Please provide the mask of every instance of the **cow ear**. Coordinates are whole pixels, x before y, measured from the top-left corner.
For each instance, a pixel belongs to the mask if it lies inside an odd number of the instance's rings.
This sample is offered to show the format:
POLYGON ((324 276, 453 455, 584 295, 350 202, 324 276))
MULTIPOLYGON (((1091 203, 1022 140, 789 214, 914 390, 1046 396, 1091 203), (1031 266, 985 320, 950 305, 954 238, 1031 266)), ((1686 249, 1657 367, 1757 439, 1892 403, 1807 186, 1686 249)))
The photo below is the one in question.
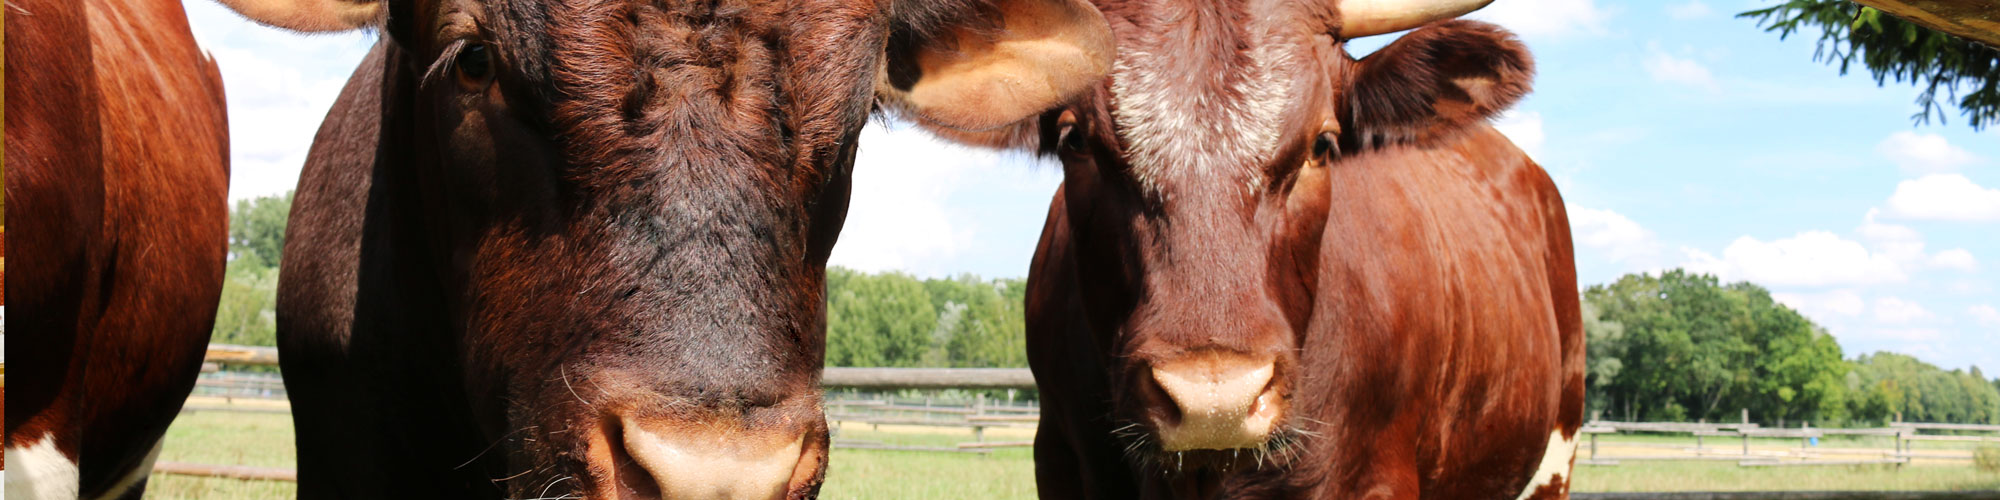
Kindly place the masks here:
POLYGON ((897 4, 897 26, 888 45, 887 61, 877 85, 877 96, 884 105, 934 130, 951 129, 964 133, 961 141, 979 143, 1017 136, 1017 132, 995 130, 1026 123, 1042 112, 1065 103, 1101 81, 1110 68, 1115 48, 1106 20, 1095 8, 1081 0, 987 0, 969 3, 964 1, 904 0, 897 4))
POLYGON ((345 31, 380 25, 384 17, 386 0, 217 0, 222 4, 254 22, 269 26, 301 32, 324 32, 345 31))
POLYGON ((1449 134, 1506 110, 1532 89, 1533 61, 1526 47, 1509 32, 1497 26, 1475 21, 1453 20, 1420 28, 1359 61, 1357 70, 1352 75, 1342 114, 1345 129, 1367 144, 1379 141, 1399 142, 1431 140, 1449 134))

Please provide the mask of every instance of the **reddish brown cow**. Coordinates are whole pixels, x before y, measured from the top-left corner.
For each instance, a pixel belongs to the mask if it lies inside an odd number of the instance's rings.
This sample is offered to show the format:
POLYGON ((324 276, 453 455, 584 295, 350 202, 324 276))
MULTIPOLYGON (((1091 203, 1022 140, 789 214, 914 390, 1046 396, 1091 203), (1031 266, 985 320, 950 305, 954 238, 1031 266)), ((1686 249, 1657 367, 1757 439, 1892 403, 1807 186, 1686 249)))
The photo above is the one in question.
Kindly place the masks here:
POLYGON ((222 82, 214 64, 197 48, 179 2, 167 0, 8 0, 6 16, 6 193, 13 237, 6 240, 16 265, 4 279, 13 314, 7 319, 15 356, 6 412, 7 455, 12 459, 7 498, 138 498, 163 434, 194 384, 219 298, 226 248, 227 131, 222 82))
POLYGON ((1184 0, 1101 0, 1120 48, 1112 77, 1079 103, 1003 132, 958 136, 971 142, 1036 148, 1059 157, 1066 168, 1029 277, 1027 305, 1030 357, 1046 406, 1035 449, 1042 498, 1562 498, 1581 416, 1584 349, 1566 214, 1555 187, 1539 167, 1485 122, 1529 91, 1533 63, 1524 46, 1500 28, 1476 22, 1451 21, 1423 26, 1362 60, 1343 49, 1349 38, 1406 29, 1473 10, 1481 4, 1403 5, 1373 0, 1213 3, 1184 0))
POLYGON ((824 342, 824 265, 844 218, 856 136, 880 100, 948 126, 977 131, 1036 116, 1102 80, 1113 49, 1102 17, 1081 0, 392 0, 385 4, 319 0, 234 0, 235 8, 255 19, 295 29, 339 29, 378 24, 385 35, 349 82, 316 139, 292 209, 279 294, 279 346, 296 425, 300 498, 801 498, 815 496, 824 473, 828 440, 818 386, 824 342))

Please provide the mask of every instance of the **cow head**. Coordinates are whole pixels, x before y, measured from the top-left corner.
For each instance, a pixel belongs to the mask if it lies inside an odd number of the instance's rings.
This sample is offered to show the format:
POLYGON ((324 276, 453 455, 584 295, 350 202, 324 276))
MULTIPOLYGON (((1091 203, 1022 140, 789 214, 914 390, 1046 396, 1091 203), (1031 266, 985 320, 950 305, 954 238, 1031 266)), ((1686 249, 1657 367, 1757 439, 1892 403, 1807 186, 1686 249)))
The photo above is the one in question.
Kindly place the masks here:
POLYGON ((845 216, 856 137, 876 105, 894 105, 952 129, 982 130, 1034 116, 1084 91, 1107 72, 1113 48, 1102 15, 1081 0, 377 0, 223 0, 240 13, 267 24, 306 32, 379 27, 396 49, 389 86, 399 89, 384 133, 404 142, 429 242, 449 326, 440 341, 458 354, 471 415, 504 453, 512 495, 546 497, 568 491, 604 498, 796 498, 814 495, 824 472, 827 438, 818 385, 824 345, 824 265, 845 216))
POLYGON ((1079 102, 1008 129, 981 134, 944 134, 969 143, 1034 149, 1059 158, 1065 169, 1063 205, 1081 290, 1098 347, 1109 361, 1111 396, 1119 431, 1134 459, 1172 471, 1237 468, 1284 462, 1288 446, 1310 437, 1307 424, 1290 411, 1302 379, 1324 375, 1295 363, 1311 310, 1321 241, 1328 216, 1326 170, 1383 146, 1437 141, 1483 123, 1527 92, 1533 66, 1524 46, 1496 26, 1467 21, 1432 22, 1466 13, 1485 4, 1480 0, 1411 5, 1385 0, 1253 2, 1215 7, 1178 1, 1103 2, 1098 5, 1110 21, 1120 49, 1111 79, 1079 102), (1423 26, 1364 59, 1354 59, 1344 49, 1347 39, 1423 26))

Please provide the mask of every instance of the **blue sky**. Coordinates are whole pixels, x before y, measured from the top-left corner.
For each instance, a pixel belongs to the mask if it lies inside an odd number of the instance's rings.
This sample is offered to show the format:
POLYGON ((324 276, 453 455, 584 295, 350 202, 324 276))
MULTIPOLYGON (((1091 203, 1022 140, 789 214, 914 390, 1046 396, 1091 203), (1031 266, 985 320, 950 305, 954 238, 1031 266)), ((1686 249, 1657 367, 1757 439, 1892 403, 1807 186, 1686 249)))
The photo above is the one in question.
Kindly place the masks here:
MULTIPOLYGON (((1570 206, 1581 285, 1604 283, 1626 273, 1683 267, 1759 284, 1833 333, 1850 355, 1881 350, 1909 353, 1949 368, 2000 369, 2000 279, 2000 127, 1974 132, 1954 110, 1946 124, 1912 125, 1916 89, 1902 83, 1880 88, 1863 73, 1838 76, 1836 68, 1813 61, 1813 35, 1782 40, 1733 15, 1763 2, 1707 0, 1613 3, 1590 0, 1500 0, 1472 17, 1498 22, 1522 35, 1538 59, 1536 91, 1496 123, 1554 176, 1570 206)), ((1023 276, 1061 169, 1025 157, 958 148, 893 122, 880 121, 863 132, 853 205, 832 263, 871 271, 902 270, 927 277, 968 272, 989 276, 1023 276)), ((370 34, 300 36, 251 25, 209 1, 186 2, 197 37, 221 64, 229 96, 233 140, 232 199, 273 194, 292 188, 312 135, 339 88, 372 41, 370 34)), ((1379 47, 1391 36, 1355 42, 1357 55, 1379 47)))

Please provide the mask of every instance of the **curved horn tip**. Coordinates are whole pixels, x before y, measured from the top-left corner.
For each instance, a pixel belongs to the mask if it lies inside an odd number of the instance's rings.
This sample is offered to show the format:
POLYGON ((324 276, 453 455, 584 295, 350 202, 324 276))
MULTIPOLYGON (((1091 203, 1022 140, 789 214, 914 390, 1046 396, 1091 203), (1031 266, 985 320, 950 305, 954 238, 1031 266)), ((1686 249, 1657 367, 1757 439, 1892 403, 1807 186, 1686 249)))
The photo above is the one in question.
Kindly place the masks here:
POLYGON ((1349 39, 1395 32, 1411 29, 1439 20, 1454 18, 1470 13, 1490 4, 1492 0, 1343 0, 1338 4, 1342 22, 1341 37, 1349 39))

